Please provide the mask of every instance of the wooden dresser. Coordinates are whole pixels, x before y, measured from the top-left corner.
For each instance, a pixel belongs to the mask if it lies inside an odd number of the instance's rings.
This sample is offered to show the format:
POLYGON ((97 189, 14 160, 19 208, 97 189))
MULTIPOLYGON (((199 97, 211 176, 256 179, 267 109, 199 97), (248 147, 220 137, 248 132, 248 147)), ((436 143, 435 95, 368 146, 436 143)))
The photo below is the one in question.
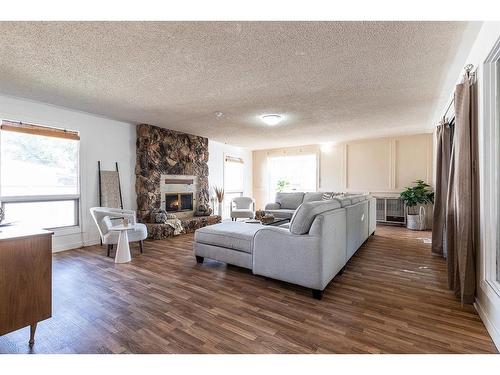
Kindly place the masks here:
POLYGON ((14 331, 29 325, 31 327, 29 344, 33 346, 36 327, 38 322, 51 317, 52 303, 52 232, 46 230, 25 228, 14 226, 0 227, 0 335, 14 331))

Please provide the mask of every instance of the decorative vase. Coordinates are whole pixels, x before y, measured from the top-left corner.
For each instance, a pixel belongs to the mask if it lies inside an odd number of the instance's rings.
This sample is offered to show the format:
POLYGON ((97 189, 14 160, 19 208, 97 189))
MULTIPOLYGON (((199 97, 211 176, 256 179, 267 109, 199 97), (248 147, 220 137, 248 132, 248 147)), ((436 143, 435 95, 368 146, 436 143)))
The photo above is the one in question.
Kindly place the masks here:
POLYGON ((222 217, 222 214, 223 206, 222 202, 218 202, 218 215, 222 217))

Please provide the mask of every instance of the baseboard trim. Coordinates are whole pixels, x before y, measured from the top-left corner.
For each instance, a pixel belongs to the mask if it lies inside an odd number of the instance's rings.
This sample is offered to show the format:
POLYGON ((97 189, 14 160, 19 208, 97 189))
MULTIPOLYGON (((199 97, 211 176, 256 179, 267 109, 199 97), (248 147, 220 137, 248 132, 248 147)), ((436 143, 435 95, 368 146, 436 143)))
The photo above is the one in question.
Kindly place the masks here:
POLYGON ((96 240, 88 240, 83 243, 80 241, 72 243, 66 243, 55 245, 53 245, 52 252, 53 253, 81 248, 81 247, 90 246, 96 245, 100 243, 98 239, 96 240))
POLYGON ((497 349, 500 353, 500 333, 492 323, 489 319, 484 309, 478 299, 476 297, 476 300, 474 304, 474 306, 485 326, 497 349))

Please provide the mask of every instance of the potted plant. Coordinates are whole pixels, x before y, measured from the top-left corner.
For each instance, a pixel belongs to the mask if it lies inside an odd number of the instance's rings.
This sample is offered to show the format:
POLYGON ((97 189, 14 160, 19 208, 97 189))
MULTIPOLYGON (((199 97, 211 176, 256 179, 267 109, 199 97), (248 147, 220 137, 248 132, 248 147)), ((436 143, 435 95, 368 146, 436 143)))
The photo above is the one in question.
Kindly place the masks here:
POLYGON ((418 180, 415 182, 416 186, 408 187, 399 195, 405 204, 407 211, 407 228, 413 230, 425 230, 425 210, 423 205, 431 203, 434 203, 434 193, 429 185, 422 180, 418 180))
POLYGON ((289 181, 288 181, 284 179, 280 179, 277 183, 277 189, 276 187, 277 192, 282 192, 290 185, 289 181))
POLYGON ((214 186, 214 190, 216 198, 218 202, 218 215, 222 217, 222 211, 224 195, 224 190, 225 189, 214 186))

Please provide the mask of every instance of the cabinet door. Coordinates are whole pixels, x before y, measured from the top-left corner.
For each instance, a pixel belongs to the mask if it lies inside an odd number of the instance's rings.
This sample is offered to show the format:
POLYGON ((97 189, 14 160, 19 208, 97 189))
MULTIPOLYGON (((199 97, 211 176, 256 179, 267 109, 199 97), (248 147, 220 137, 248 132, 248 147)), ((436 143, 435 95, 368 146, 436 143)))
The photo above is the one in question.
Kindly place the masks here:
POLYGON ((51 235, 44 235, 40 236, 0 241, 0 335, 16 330, 45 319, 51 316, 52 261, 51 244, 51 235))

